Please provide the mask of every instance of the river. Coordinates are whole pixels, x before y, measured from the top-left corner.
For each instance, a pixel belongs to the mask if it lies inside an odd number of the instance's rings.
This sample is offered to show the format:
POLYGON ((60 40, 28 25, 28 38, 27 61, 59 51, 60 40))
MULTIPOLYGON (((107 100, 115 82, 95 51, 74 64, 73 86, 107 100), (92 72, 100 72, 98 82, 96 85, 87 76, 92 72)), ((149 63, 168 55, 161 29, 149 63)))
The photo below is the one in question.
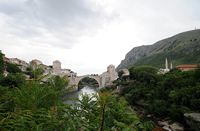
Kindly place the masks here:
POLYGON ((86 94, 91 96, 97 93, 97 88, 95 87, 88 86, 84 86, 82 89, 72 92, 69 93, 64 96, 65 103, 68 104, 72 104, 73 106, 74 102, 74 99, 81 99, 82 94, 85 95, 86 94))

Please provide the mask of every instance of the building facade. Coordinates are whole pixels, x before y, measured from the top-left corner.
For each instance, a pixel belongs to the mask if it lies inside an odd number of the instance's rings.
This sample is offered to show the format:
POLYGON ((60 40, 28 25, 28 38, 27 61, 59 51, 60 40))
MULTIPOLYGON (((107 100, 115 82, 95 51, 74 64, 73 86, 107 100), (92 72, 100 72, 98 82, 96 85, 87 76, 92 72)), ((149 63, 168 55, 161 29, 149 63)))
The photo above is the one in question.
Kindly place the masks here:
POLYGON ((185 65, 180 65, 176 66, 176 68, 182 71, 189 71, 194 70, 198 68, 198 65, 194 64, 183 64, 185 65))
POLYGON ((115 69, 115 66, 114 65, 110 65, 107 67, 107 71, 103 73, 100 75, 101 81, 101 85, 108 86, 114 84, 112 82, 118 78, 118 74, 115 69))

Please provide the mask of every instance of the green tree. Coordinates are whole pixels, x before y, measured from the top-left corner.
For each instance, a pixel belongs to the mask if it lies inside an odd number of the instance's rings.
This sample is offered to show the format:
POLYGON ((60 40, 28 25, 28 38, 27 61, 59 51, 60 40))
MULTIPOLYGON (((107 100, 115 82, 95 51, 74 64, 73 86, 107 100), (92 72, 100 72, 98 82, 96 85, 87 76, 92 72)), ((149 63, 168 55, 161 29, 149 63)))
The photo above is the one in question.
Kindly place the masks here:
POLYGON ((0 74, 3 74, 4 68, 4 60, 3 59, 4 55, 3 52, 2 54, 0 50, 0 74))
POLYGON ((142 66, 138 66, 134 68, 136 70, 134 71, 141 72, 147 72, 153 74, 157 74, 158 73, 158 69, 154 67, 146 65, 142 66))
POLYGON ((37 68, 33 70, 33 78, 36 80, 41 80, 39 79, 43 76, 44 70, 43 68, 38 66, 37 68))
POLYGON ((157 72, 159 71, 155 68, 150 66, 143 66, 139 67, 131 67, 129 70, 130 74, 130 78, 134 80, 140 81, 140 82, 148 84, 156 84, 157 82, 158 77, 157 72))
POLYGON ((61 76, 52 76, 45 82, 47 82, 49 86, 51 86, 53 90, 61 92, 62 94, 67 92, 71 89, 67 88, 69 81, 67 76, 59 77, 61 76))
POLYGON ((6 63, 6 70, 10 73, 18 73, 22 72, 20 68, 15 64, 10 63, 6 63))
POLYGON ((197 66, 199 67, 195 70, 194 77, 196 80, 196 81, 200 82, 200 66, 197 66))
POLYGON ((0 88, 2 92, 1 92, 3 96, 0 96, 0 119, 1 117, 0 126, 0 130, 30 130, 34 131, 37 130, 41 131, 46 130, 76 130, 75 126, 76 122, 72 121, 74 120, 74 110, 66 105, 65 106, 61 100, 61 97, 59 91, 55 91, 51 86, 46 84, 42 84, 38 81, 30 81, 25 83, 25 85, 22 85, 18 88, 14 88, 11 90, 5 87, 0 88))
POLYGON ((131 130, 129 131, 136 130, 152 130, 154 126, 154 125, 146 123, 142 123, 141 121, 132 108, 128 106, 128 105, 127 101, 123 98, 119 98, 115 96, 111 95, 111 93, 109 92, 105 92, 105 91, 99 94, 99 96, 98 101, 100 110, 100 130, 111 130, 109 129, 118 130, 131 130))
POLYGON ((56 106, 57 103, 58 105, 58 97, 59 97, 57 92, 56 92, 51 88, 47 86, 39 84, 38 82, 30 81, 25 85, 20 88, 20 89, 18 88, 14 91, 12 96, 16 104, 17 109, 18 108, 32 110, 34 111, 41 108, 45 108, 47 109, 51 107, 56 106))
POLYGON ((134 105, 141 106, 148 112, 152 113, 156 116, 162 118, 169 117, 173 120, 183 122, 183 114, 186 112, 198 112, 200 100, 200 93, 199 89, 200 84, 199 77, 199 69, 192 71, 187 71, 173 70, 163 75, 158 75, 153 68, 145 67, 133 67, 129 69, 130 75, 130 79, 122 82, 118 82, 119 85, 123 87, 120 94, 124 96, 130 104, 134 106, 134 105))
POLYGON ((14 73, 16 74, 10 73, 5 77, 2 77, 0 80, 0 85, 10 87, 10 88, 19 87, 20 88, 22 84, 23 86, 25 83, 25 76, 23 74, 19 73, 14 73))
POLYGON ((26 72, 25 73, 30 76, 31 79, 37 80, 41 81, 40 80, 45 76, 43 75, 44 71, 43 67, 39 65, 40 66, 34 66, 34 68, 30 67, 32 66, 27 67, 26 72))

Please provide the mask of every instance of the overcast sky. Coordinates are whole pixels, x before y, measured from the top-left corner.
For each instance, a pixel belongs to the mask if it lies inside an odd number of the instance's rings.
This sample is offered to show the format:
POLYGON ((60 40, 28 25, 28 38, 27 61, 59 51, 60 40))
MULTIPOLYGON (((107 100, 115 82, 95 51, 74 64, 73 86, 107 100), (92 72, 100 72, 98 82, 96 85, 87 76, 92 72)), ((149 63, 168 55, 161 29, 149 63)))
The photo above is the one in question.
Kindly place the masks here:
POLYGON ((33 59, 40 59, 44 64, 51 65, 53 60, 61 60, 63 68, 68 68, 78 73, 78 75, 98 73, 99 74, 106 71, 106 67, 110 64, 118 65, 122 59, 124 59, 126 53, 134 47, 142 45, 152 44, 159 40, 172 36, 183 31, 192 30, 196 28, 200 28, 200 0, 0 0, 0 49, 8 57, 16 57, 24 60, 28 62, 33 59))

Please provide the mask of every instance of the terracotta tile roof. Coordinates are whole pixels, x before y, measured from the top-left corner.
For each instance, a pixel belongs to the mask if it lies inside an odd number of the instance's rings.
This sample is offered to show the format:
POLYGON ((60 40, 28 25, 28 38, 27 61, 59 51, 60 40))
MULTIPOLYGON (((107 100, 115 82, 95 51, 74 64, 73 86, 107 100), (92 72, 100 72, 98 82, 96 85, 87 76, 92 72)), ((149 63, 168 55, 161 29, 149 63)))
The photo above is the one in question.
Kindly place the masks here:
POLYGON ((177 68, 197 68, 199 66, 195 64, 182 64, 184 65, 179 65, 175 67, 177 68))

